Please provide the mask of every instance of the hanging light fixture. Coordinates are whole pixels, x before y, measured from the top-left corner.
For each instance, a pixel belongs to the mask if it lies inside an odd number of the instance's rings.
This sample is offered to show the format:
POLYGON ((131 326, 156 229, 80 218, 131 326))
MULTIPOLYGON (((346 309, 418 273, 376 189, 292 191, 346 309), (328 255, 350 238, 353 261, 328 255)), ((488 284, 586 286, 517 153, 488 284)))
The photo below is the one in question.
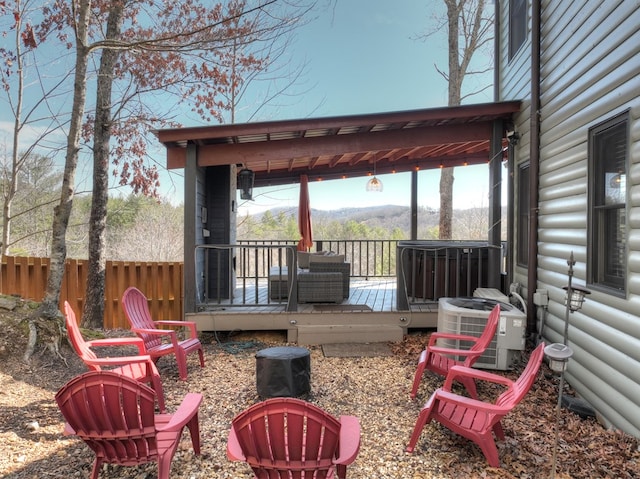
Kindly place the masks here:
POLYGON ((253 171, 245 167, 238 174, 238 187, 241 191, 240 195, 241 199, 248 200, 253 200, 252 195, 254 180, 255 175, 253 171))
POLYGON ((383 190, 383 185, 381 181, 376 177, 376 162, 374 159, 374 168, 373 177, 367 182, 366 187, 366 191, 369 192, 382 192, 383 190))

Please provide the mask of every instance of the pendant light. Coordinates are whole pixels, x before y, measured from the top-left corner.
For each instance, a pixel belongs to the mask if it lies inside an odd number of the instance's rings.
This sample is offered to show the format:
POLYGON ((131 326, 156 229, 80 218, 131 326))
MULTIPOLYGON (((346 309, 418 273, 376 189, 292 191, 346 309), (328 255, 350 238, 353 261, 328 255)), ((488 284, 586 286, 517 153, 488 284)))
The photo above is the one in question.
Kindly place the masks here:
POLYGON ((374 159, 374 170, 373 177, 367 182, 366 187, 366 191, 369 192, 382 192, 383 190, 383 185, 381 181, 376 177, 376 162, 374 159))

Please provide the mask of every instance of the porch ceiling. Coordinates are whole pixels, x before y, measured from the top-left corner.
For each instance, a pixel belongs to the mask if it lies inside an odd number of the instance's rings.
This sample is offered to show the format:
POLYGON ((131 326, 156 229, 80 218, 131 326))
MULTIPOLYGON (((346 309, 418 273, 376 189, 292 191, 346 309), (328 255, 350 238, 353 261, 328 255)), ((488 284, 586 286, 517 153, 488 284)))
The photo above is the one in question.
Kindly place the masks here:
POLYGON ((371 175, 375 164, 377 174, 482 163, 490 160, 490 142, 494 121, 501 121, 503 142, 513 114, 521 109, 519 101, 347 116, 158 130, 156 134, 167 149, 167 168, 183 168, 186 164, 187 144, 197 144, 197 162, 200 167, 233 164, 246 167, 255 172, 255 187, 298 182, 300 174, 308 174, 310 180, 323 180, 371 175))

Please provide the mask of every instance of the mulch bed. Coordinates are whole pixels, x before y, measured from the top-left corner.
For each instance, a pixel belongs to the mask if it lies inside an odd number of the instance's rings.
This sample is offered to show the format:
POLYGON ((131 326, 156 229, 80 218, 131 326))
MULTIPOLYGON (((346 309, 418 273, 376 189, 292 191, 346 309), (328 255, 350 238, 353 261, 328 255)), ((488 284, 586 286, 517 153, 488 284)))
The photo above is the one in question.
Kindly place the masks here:
MULTIPOLYGON (((555 430, 558 381, 545 365, 527 398, 503 421, 507 440, 498 444, 502 468, 489 468, 478 447, 435 423, 426 425, 414 454, 404 451, 420 408, 431 392, 442 384, 442 378, 426 375, 416 402, 408 397, 418 355, 429 335, 419 332, 408 335, 402 342, 388 345, 393 355, 382 357, 325 357, 320 346, 311 347, 311 392, 307 399, 335 415, 350 414, 360 418, 362 429, 362 446, 356 462, 348 468, 348 479, 474 478, 535 478, 550 477, 555 430)), ((53 399, 56 390, 70 378, 86 369, 68 348, 63 349, 59 358, 46 353, 36 357, 28 367, 21 360, 25 337, 18 318, 0 314, 0 326, 5 333, 0 345, 0 442, 3 452, 0 456, 0 478, 88 478, 94 456, 78 438, 62 436, 62 420, 53 399)), ((208 364, 201 370, 195 357, 189 359, 189 377, 187 382, 179 380, 174 362, 164 357, 159 362, 169 411, 173 411, 187 391, 201 392, 205 398, 200 410, 203 455, 194 457, 186 431, 173 462, 171 477, 189 479, 212 478, 252 478, 247 464, 228 462, 225 450, 230 421, 238 413, 258 400, 255 379, 255 353, 262 348, 286 344, 284 335, 277 333, 201 335, 208 364)), ((637 439, 617 431, 606 430, 593 418, 583 419, 563 408, 560 419, 561 427, 556 478, 640 478, 640 458, 637 439)), ((156 465, 133 467, 105 466, 99 478, 151 479, 157 476, 156 465)), ((479 395, 487 398, 495 394, 496 390, 480 386, 479 395)), ((520 370, 503 373, 516 378, 520 370)), ((128 332, 107 332, 112 336, 128 332)))

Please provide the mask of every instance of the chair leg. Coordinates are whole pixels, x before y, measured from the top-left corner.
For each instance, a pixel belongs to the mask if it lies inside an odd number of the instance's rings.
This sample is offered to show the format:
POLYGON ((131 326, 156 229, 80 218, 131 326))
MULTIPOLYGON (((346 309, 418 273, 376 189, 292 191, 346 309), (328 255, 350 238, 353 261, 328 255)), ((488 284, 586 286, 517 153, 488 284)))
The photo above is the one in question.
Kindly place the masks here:
POLYGON ((96 457, 95 461, 94 461, 91 473, 91 479, 97 479, 99 478, 99 474, 103 463, 103 461, 97 457, 96 457))
POLYGON ((193 417, 187 424, 190 433, 193 449, 195 454, 199 455, 201 451, 200 442, 200 434, 199 427, 198 414, 196 413, 193 417))
POLYGON ((158 403, 159 413, 165 413, 166 411, 163 389, 161 381, 159 376, 152 376, 151 381, 151 387, 155 390, 158 403))
POLYGON ((476 384, 474 379, 473 378, 465 377, 460 377, 462 378, 458 378, 463 385, 465 387, 471 398, 476 399, 478 399, 477 390, 476 384))
POLYGON ((411 391, 410 396, 413 400, 416 397, 424 371, 426 366, 427 360, 427 350, 425 349, 421 354, 419 358, 418 365, 415 374, 413 384, 411 391))
POLYGON ((494 441, 490 431, 489 433, 478 439, 474 441, 481 449, 490 466, 497 468, 500 468, 500 462, 497 447, 495 441, 494 441))
POLYGON ((427 424, 431 421, 431 411, 435 404, 434 399, 433 394, 420 412, 408 445, 405 450, 410 453, 414 451, 416 445, 424 427, 427 424))
POLYGON ((493 431, 497 438, 503 441, 505 440, 505 435, 500 421, 493 425, 493 431))
POLYGON ((179 372, 179 376, 181 380, 186 381, 187 379, 187 363, 186 354, 184 349, 179 349, 175 351, 175 355, 179 372))
POLYGON ((169 479, 170 477, 171 463, 173 454, 168 452, 158 457, 158 479, 169 479))
POLYGON ((201 345, 198 349, 199 358, 201 367, 204 368, 205 365, 204 354, 202 346, 201 345))

